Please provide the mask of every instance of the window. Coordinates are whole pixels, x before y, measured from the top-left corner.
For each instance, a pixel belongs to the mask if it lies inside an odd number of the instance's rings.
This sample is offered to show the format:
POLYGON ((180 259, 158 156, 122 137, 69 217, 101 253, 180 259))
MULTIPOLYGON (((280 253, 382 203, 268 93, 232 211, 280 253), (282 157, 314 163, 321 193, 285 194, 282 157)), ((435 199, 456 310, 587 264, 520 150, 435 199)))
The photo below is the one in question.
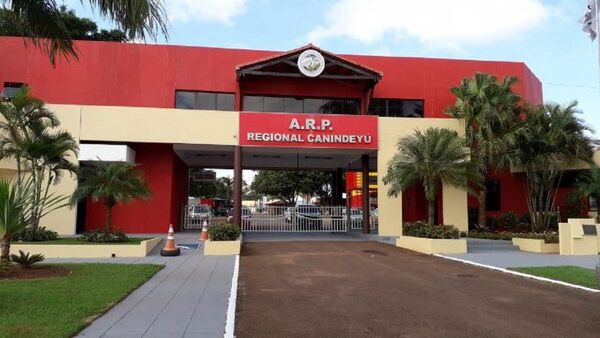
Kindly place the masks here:
POLYGON ((424 100, 386 99, 371 99, 369 106, 369 114, 385 117, 424 117, 424 100))
POLYGON ((500 180, 486 180, 486 187, 487 188, 486 195, 486 209, 489 211, 501 211, 500 194, 500 180))
POLYGON ((588 198, 589 206, 589 210, 592 211, 598 211, 598 206, 596 198, 590 195, 588 198))
POLYGON ((359 114, 360 110, 360 101, 356 99, 338 99, 332 98, 328 99, 312 98, 284 97, 264 96, 246 95, 243 99, 243 110, 247 111, 268 112, 310 113, 317 114, 359 114))
POLYGON ((23 83, 9 82, 4 82, 4 84, 1 92, 0 95, 4 101, 10 101, 11 98, 14 97, 19 90, 27 84, 23 83))
POLYGON ((233 111, 234 107, 235 97, 233 93, 217 93, 209 92, 187 91, 181 91, 177 90, 175 97, 175 107, 182 109, 218 110, 225 111, 233 111))

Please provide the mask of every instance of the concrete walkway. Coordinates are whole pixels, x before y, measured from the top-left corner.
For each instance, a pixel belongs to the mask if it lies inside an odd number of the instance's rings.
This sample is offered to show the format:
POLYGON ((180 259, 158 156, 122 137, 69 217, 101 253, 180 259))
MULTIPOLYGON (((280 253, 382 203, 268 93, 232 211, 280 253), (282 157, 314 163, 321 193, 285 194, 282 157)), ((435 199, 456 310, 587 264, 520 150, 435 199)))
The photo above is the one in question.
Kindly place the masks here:
POLYGON ((511 241, 494 240, 468 239, 469 243, 469 252, 466 254, 443 254, 447 256, 462 259, 473 262, 502 268, 521 267, 561 266, 567 265, 583 267, 583 268, 594 269, 599 260, 598 255, 584 256, 562 256, 558 254, 542 254, 520 251, 511 244, 502 245, 511 241), (505 248, 510 245, 510 249, 505 248))
MULTIPOLYGON (((155 249, 149 256, 142 258, 82 259, 47 259, 51 263, 71 262, 76 263, 86 262, 132 264, 162 264, 166 267, 139 288, 80 333, 80 337, 223 337, 235 258, 234 256, 204 256, 202 243, 197 250, 183 250, 179 257, 162 257, 158 254, 159 248, 155 249)), ((197 244, 198 233, 194 234, 176 234, 177 244, 197 244)))

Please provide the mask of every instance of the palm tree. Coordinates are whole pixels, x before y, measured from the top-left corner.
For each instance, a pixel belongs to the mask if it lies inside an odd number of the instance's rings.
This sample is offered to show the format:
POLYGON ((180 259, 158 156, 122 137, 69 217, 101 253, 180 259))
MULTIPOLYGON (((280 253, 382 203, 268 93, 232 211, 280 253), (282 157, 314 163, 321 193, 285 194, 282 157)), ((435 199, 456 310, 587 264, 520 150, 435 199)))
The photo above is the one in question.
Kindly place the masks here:
POLYGON ((106 209, 106 215, 104 228, 103 228, 105 239, 107 239, 111 231, 111 222, 112 208, 118 203, 124 203, 140 198, 148 198, 152 195, 141 173, 136 169, 136 165, 120 162, 110 163, 99 161, 96 165, 81 168, 79 175, 79 181, 78 186, 71 198, 71 203, 74 204, 79 200, 83 200, 87 197, 91 197, 93 201, 102 201, 106 209))
MULTIPOLYGON (((481 175, 485 176, 489 169, 504 169, 509 165, 517 140, 523 132, 523 124, 519 117, 520 111, 519 104, 521 97, 512 91, 512 86, 519 80, 515 77, 507 76, 500 83, 497 77, 482 73, 476 73, 473 78, 464 78, 458 87, 451 88, 451 92, 456 96, 456 103, 446 111, 448 115, 465 120, 467 145, 471 150, 471 161, 478 162, 481 169, 481 175)), ((480 188, 477 195, 479 205, 478 226, 486 227, 486 188, 484 183, 480 188)))
POLYGON ((78 145, 70 133, 63 131, 53 133, 49 132, 47 128, 39 126, 32 128, 33 132, 33 137, 23 145, 27 168, 35 183, 34 191, 32 227, 37 230, 41 219, 45 213, 46 202, 51 202, 62 203, 62 207, 68 205, 69 196, 57 196, 51 200, 47 199, 51 185, 57 184, 65 173, 75 174, 77 167, 69 158, 76 159, 78 151, 78 145))
POLYGON ((53 128, 58 126, 59 122, 55 114, 47 109, 44 102, 39 99, 29 95, 29 88, 24 85, 9 102, 4 102, 0 104, 0 114, 2 118, 0 122, 0 160, 7 159, 15 159, 17 170, 17 187, 22 180, 25 152, 25 144, 33 140, 32 129, 53 128))
POLYGON ((593 147, 596 142, 587 135, 594 131, 587 127, 578 116, 577 101, 566 105, 551 103, 533 107, 529 106, 524 108, 526 136, 519 140, 511 161, 513 165, 524 170, 526 177, 526 189, 527 201, 532 223, 532 231, 544 231, 548 229, 552 215, 556 210, 555 204, 557 191, 555 187, 559 185, 566 166, 581 161, 592 164, 593 147))
POLYGON ((470 187, 469 182, 479 182, 481 178, 480 172, 469 160, 469 150, 465 146, 465 140, 458 136, 456 132, 447 129, 431 127, 424 132, 418 131, 413 135, 400 139, 397 145, 397 152, 389 162, 387 174, 383 179, 384 184, 389 185, 388 195, 397 196, 410 187, 420 182, 423 184, 426 199, 428 203, 428 224, 433 225, 434 221, 437 192, 442 182, 469 191, 470 187))
MULTIPOLYGON (((10 18, 14 26, 19 28, 23 35, 32 41, 35 46, 41 49, 49 56, 54 65, 57 56, 64 56, 67 60, 73 57, 77 58, 77 49, 72 40, 69 32, 61 18, 60 7, 55 0, 0 0, 1 4, 12 12, 10 18)), ((81 2, 87 2, 91 8, 98 11, 102 17, 107 18, 116 23, 118 29, 123 30, 130 40, 138 39, 145 40, 147 36, 155 39, 160 32, 167 38, 167 19, 162 0, 89 0, 81 2)))
MULTIPOLYGON (((580 192, 584 195, 593 197, 597 202, 600 202, 600 168, 594 165, 590 169, 588 172, 582 175, 578 178, 577 187, 580 192)), ((600 223, 600 211, 596 216, 596 223, 600 223)))
POLYGON ((28 209, 30 208, 33 194, 33 185, 31 180, 27 180, 19 187, 16 182, 2 178, 0 181, 0 261, 6 264, 9 260, 10 248, 10 244, 12 236, 27 226, 30 222, 31 214, 28 209))
POLYGON ((57 183, 64 172, 75 173, 75 165, 68 160, 71 155, 76 157, 78 149, 77 143, 69 133, 64 131, 54 131, 59 126, 59 122, 55 114, 47 109, 43 101, 29 95, 29 87, 23 87, 10 102, 0 103, 0 115, 4 118, 0 123, 0 160, 7 159, 15 160, 17 169, 16 176, 17 190, 25 176, 30 176, 33 181, 34 189, 31 212, 32 212, 31 225, 34 229, 38 228, 40 220, 48 211, 46 209, 47 203, 54 206, 58 204, 67 205, 68 197, 64 196, 55 196, 50 198, 49 190, 52 183, 57 183))

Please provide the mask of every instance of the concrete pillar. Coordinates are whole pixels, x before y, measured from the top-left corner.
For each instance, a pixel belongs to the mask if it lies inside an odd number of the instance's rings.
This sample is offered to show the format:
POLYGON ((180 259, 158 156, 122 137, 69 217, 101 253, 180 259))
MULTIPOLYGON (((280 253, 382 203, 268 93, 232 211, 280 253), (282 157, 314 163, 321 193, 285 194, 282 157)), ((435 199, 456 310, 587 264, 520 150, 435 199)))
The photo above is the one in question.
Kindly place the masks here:
POLYGON ((233 199, 233 221, 236 226, 241 227, 242 213, 242 150, 241 146, 235 146, 234 151, 234 176, 233 199))
POLYGON ((361 157, 362 167, 362 193, 363 211, 362 213, 363 217, 362 222, 364 235, 370 233, 370 219, 369 190, 369 155, 364 153, 361 157))
POLYGON ((453 225, 461 231, 468 231, 468 196, 466 191, 447 184, 442 184, 443 220, 444 224, 453 225))
POLYGON ((336 204, 339 205, 344 205, 344 200, 342 196, 343 193, 346 192, 345 177, 345 172, 343 168, 337 168, 336 171, 338 190, 338 194, 336 200, 336 204))

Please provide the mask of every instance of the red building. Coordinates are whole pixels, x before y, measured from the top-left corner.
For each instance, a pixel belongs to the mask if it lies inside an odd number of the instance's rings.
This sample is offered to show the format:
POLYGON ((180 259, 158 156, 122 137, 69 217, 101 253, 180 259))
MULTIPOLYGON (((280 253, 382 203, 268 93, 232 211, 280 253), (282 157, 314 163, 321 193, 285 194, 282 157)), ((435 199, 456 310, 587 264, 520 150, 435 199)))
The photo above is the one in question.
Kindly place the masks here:
MULTIPOLYGON (((61 61, 54 67, 48 62, 48 57, 19 38, 2 37, 0 41, 0 82, 4 87, 27 84, 35 95, 50 104, 107 107, 107 111, 120 107, 165 108, 178 114, 184 109, 245 112, 279 112, 292 114, 379 115, 379 145, 385 137, 396 137, 382 133, 383 118, 397 118, 412 124, 417 119, 433 124, 448 117, 444 112, 455 100, 449 89, 476 72, 485 72, 501 77, 512 75, 520 78, 514 90, 530 103, 542 103, 542 84, 524 63, 512 62, 356 55, 337 55, 309 45, 284 53, 274 51, 100 42, 78 42, 79 60, 61 61), (296 64, 299 54, 308 50, 316 51, 324 57, 324 69, 319 76, 307 76, 299 73, 296 64)), ((146 120, 119 122, 125 129, 118 133, 111 126, 110 136, 98 136, 101 118, 94 114, 94 123, 82 114, 81 132, 87 133, 80 143, 113 143, 126 144, 133 149, 154 194, 150 201, 141 201, 115 208, 113 222, 130 232, 163 232, 167 223, 179 224, 181 205, 186 204, 187 167, 202 164, 201 160, 187 160, 185 147, 177 150, 177 139, 188 126, 164 125, 166 136, 155 132, 156 140, 148 137, 132 138, 127 133, 144 132, 146 120)), ((520 214, 527 211, 521 177, 507 172, 488 176, 494 207, 489 214, 512 210, 520 214)), ((403 220, 423 219, 426 213, 422 189, 416 187, 404 193, 403 220)), ((92 228, 102 223, 103 210, 99 205, 89 202, 84 216, 80 215, 79 230, 92 228)), ((351 171, 360 170, 360 161, 351 158, 350 164, 326 167, 351 171)), ((262 168, 258 153, 244 159, 248 169, 262 168)), ((370 154, 370 169, 382 177, 386 170, 378 168, 376 150, 370 154)), ((354 173, 347 176, 346 191, 351 199, 353 189, 357 189, 354 173)), ((353 156, 351 150, 340 151, 331 156, 336 160, 353 156)), ((232 168, 231 164, 214 161, 212 167, 232 168)), ((231 147, 222 158, 232 159, 236 156, 231 147)), ((278 154, 282 159, 291 154, 289 149, 278 154)), ((107 123, 115 126, 112 115, 106 115, 107 123)), ((94 107, 95 114, 101 114, 102 108, 94 107)), ((469 206, 476 206, 475 199, 469 199, 469 206)), ((198 124, 198 134, 206 133, 198 124)), ((322 158, 327 152, 318 147, 322 158)), ((374 181, 371 188, 382 188, 374 181)), ((357 206, 362 206, 362 202, 352 201, 357 206)), ((440 197, 440 221, 442 205, 440 197)))

